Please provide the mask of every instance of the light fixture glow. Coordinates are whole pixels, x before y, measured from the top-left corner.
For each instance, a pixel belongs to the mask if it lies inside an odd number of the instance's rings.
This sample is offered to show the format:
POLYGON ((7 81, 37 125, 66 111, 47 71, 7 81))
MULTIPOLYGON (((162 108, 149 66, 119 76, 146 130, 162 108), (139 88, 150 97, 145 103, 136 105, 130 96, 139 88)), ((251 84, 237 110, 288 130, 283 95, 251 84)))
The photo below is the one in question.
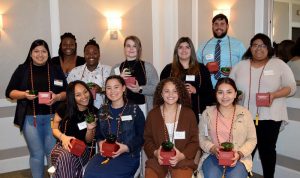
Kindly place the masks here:
POLYGON ((228 19, 229 21, 230 19, 230 9, 217 9, 213 11, 213 17, 219 14, 224 14, 228 19))

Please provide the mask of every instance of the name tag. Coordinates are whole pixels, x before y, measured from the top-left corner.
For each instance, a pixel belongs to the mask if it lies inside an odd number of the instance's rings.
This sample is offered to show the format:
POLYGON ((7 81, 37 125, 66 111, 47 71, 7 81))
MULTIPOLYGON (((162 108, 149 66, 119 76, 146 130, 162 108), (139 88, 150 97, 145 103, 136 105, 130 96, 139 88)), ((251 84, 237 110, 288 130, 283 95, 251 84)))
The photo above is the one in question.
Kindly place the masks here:
POLYGON ((174 134, 174 139, 185 139, 185 131, 176 131, 174 134))
POLYGON ((274 75, 274 71, 272 70, 264 70, 263 75, 269 76, 274 75))
POLYGON ((207 54, 205 57, 206 60, 209 61, 210 61, 214 60, 214 55, 212 54, 207 54))
POLYGON ((63 86, 63 82, 64 81, 55 79, 54 81, 54 85, 57 86, 61 86, 62 87, 63 86))
POLYGON ((115 75, 120 75, 120 71, 119 67, 115 68, 114 71, 115 75))
POLYGON ((83 129, 87 128, 87 124, 86 121, 84 121, 82 122, 77 124, 79 129, 79 130, 83 130, 83 129))
POLYGON ((189 81, 195 81, 195 75, 186 75, 186 79, 184 80, 189 81))
POLYGON ((124 121, 131 121, 132 120, 132 116, 131 115, 127 115, 125 116, 121 116, 121 120, 124 121))

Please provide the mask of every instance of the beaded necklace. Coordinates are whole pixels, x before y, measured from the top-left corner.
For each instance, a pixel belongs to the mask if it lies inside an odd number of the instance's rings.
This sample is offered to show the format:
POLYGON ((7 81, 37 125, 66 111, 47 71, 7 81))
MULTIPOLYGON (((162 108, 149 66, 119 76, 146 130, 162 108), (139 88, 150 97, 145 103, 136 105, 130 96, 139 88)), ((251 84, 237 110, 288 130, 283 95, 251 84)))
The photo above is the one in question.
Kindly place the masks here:
MULTIPOLYGON (((234 107, 234 110, 232 118, 231 123, 229 134, 228 142, 230 142, 230 139, 232 139, 232 129, 234 117, 235 115, 236 107, 234 107)), ((218 125, 217 127, 218 123, 219 115, 218 116, 219 111, 217 111, 216 121, 216 125, 215 128, 216 126, 216 131, 217 141, 219 146, 221 145, 220 142, 218 134, 218 125)), ((225 178, 226 170, 226 166, 223 166, 223 173, 222 178, 225 178)), ((222 113, 221 114, 222 116, 222 113)))
POLYGON ((167 129, 165 116, 164 112, 165 108, 163 104, 162 108, 161 113, 162 111, 162 115, 164 122, 164 133, 165 141, 169 141, 173 142, 172 141, 175 142, 174 137, 175 130, 175 126, 177 121, 177 114, 178 108, 179 106, 176 107, 175 118, 174 117, 173 129, 172 136, 172 140, 170 140, 170 139, 167 129))
MULTIPOLYGON (((229 45, 229 50, 230 62, 231 68, 232 66, 232 52, 230 40, 229 36, 227 36, 228 41, 229 45)), ((208 44, 213 38, 212 38, 208 41, 207 41, 202 50, 202 54, 201 59, 202 59, 202 63, 204 63, 204 59, 203 59, 204 57, 203 53, 205 49, 208 44)))
MULTIPOLYGON (((119 115, 119 120, 117 117, 117 126, 116 141, 118 139, 119 135, 120 128, 121 122, 121 118, 123 114, 123 112, 124 112, 126 107, 127 107, 128 102, 126 102, 121 113, 119 115)), ((108 129, 109 135, 110 135, 112 131, 111 130, 111 124, 109 120, 109 118, 107 118, 108 125, 108 129)))
MULTIPOLYGON (((34 127, 38 126, 37 125, 36 119, 36 115, 35 100, 32 100, 33 117, 34 119, 34 127)), ((47 63, 47 74, 48 86, 48 90, 51 91, 50 78, 50 69, 48 61, 47 63)), ((32 60, 30 63, 30 74, 31 87, 33 91, 34 89, 33 75, 32 66, 32 60)), ((52 107, 50 104, 49 109, 51 120, 52 123, 52 107)))
MULTIPOLYGON (((251 72, 252 70, 251 69, 252 61, 250 61, 250 74, 249 87, 248 100, 247 107, 248 111, 250 106, 251 89, 251 82, 252 76, 251 78, 252 72, 251 72)), ((264 64, 264 65, 261 72, 259 79, 258 86, 258 92, 259 94, 261 84, 261 80, 263 72, 268 61, 264 64)), ((256 127, 258 125, 259 115, 258 108, 260 107, 256 106, 256 110, 255 123, 256 127)))
MULTIPOLYGON (((222 145, 220 143, 218 132, 218 123, 219 115, 219 111, 217 111, 216 122, 215 126, 216 128, 216 133, 218 145, 222 145)), ((234 107, 234 110, 231 122, 231 124, 230 128, 228 142, 229 140, 229 143, 232 138, 232 129, 234 117, 235 115, 236 107, 234 107)))

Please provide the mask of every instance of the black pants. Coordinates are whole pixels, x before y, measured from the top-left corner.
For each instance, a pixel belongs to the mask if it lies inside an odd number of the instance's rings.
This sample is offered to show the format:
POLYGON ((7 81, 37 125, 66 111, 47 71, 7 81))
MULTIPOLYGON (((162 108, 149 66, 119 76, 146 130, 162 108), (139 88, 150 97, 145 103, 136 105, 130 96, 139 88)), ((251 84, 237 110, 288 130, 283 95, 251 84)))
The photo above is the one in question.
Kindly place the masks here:
POLYGON ((279 133, 279 131, 282 121, 264 120, 263 121, 259 121, 258 126, 256 126, 257 139, 257 145, 256 147, 252 153, 253 158, 256 151, 257 148, 258 150, 260 159, 261 159, 262 168, 263 170, 263 174, 264 178, 274 178, 275 169, 276 163, 276 145, 279 133))

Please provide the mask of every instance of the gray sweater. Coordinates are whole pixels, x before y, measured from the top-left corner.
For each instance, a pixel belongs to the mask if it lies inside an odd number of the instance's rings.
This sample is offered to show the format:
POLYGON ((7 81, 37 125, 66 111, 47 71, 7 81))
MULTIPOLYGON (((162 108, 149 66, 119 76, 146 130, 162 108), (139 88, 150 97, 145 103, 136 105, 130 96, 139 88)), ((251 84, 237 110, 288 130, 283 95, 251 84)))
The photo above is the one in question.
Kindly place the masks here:
MULTIPOLYGON (((153 107, 153 95, 155 91, 157 85, 159 81, 158 75, 156 70, 152 64, 148 62, 144 61, 145 63, 146 80, 147 82, 145 86, 141 86, 143 89, 142 94, 145 95, 146 99, 147 111, 149 112, 153 107)), ((119 67, 121 63, 114 65, 113 67, 110 75, 115 75, 115 69, 119 67)))

